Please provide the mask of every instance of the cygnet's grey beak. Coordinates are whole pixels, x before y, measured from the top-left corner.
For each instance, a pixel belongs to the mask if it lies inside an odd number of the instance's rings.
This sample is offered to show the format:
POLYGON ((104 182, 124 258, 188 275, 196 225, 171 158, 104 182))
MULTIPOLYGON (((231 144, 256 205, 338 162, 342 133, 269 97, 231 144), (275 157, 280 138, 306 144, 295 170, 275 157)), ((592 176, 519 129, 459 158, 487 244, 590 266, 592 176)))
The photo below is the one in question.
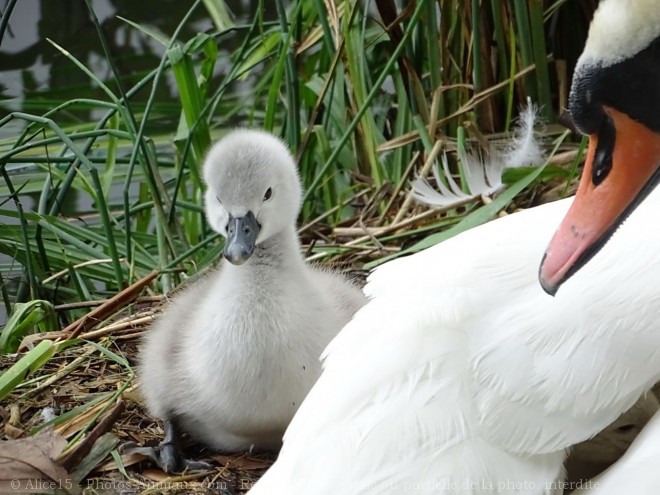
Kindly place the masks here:
POLYGON ((254 251, 256 239, 260 229, 260 227, 253 212, 249 211, 245 216, 238 218, 229 215, 229 220, 227 226, 227 237, 224 249, 224 255, 227 260, 235 265, 241 265, 250 258, 254 251))

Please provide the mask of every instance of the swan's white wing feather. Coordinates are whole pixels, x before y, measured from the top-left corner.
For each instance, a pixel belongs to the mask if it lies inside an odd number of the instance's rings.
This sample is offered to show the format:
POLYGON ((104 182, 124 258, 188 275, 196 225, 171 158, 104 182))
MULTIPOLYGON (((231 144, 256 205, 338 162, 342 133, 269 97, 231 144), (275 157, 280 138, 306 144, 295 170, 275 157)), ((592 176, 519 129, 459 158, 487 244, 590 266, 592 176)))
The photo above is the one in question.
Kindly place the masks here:
MULTIPOLYGON (((521 212, 474 229, 424 252, 386 264, 371 275, 366 291, 371 300, 330 344, 325 353, 324 372, 289 427, 280 457, 253 493, 369 493, 400 493, 372 487, 410 483, 460 483, 468 479, 497 481, 530 480, 538 485, 534 493, 545 493, 538 486, 558 475, 564 448, 591 437, 622 413, 658 378, 660 325, 653 311, 660 301, 660 231, 652 228, 660 201, 659 191, 649 197, 598 256, 566 283, 554 299, 541 290, 537 277, 538 265, 550 235, 565 213, 569 202, 563 201, 521 212)), ((428 489, 417 493, 467 493, 471 491, 428 489)))

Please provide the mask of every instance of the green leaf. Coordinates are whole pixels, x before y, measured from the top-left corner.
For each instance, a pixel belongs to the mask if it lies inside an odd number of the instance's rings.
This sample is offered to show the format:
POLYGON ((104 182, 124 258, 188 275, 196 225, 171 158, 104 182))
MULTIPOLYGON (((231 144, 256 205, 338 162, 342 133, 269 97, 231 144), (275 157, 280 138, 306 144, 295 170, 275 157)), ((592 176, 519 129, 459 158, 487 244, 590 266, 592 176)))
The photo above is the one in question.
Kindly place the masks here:
POLYGON ((0 402, 19 385, 24 381, 26 377, 33 373, 40 368, 55 354, 57 347, 51 340, 45 340, 40 342, 37 346, 26 354, 16 363, 0 375, 0 402))
POLYGON ((170 40, 166 35, 159 30, 136 23, 128 19, 118 15, 117 18, 149 36, 161 44, 166 47, 169 46, 170 40))
POLYGON ((224 31, 233 28, 235 25, 231 17, 230 12, 226 4, 223 0, 203 0, 204 4, 207 9, 212 20, 219 31, 224 31))
POLYGON ((43 300, 35 300, 25 303, 16 303, 11 317, 0 334, 0 354, 16 352, 24 336, 35 329, 41 326, 44 331, 53 331, 57 329, 57 322, 54 308, 50 302, 43 300))

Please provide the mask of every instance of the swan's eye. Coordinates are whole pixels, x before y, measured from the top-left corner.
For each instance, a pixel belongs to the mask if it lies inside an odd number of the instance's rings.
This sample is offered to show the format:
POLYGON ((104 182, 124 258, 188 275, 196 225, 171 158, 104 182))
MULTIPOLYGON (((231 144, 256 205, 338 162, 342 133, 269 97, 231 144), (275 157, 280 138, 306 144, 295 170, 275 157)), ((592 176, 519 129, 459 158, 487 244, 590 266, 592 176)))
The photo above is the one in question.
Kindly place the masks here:
POLYGON ((265 201, 269 200, 272 196, 272 188, 269 187, 266 191, 263 198, 263 201, 265 201))
POLYGON ((216 196, 216 198, 219 204, 222 204, 222 202, 218 196, 216 196))

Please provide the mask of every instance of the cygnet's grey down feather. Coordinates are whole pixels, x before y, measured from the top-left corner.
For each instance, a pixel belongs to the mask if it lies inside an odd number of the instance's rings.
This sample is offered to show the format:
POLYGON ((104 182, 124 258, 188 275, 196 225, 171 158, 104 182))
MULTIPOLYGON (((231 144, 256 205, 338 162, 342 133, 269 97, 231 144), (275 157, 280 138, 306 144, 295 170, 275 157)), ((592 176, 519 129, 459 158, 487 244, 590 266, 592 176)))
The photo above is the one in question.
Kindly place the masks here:
POLYGON ((302 198, 300 183, 292 157, 281 141, 268 133, 252 130, 237 130, 224 137, 210 150, 204 165, 204 178, 208 188, 205 197, 206 216, 212 228, 227 238, 244 233, 228 232, 228 225, 246 229, 253 241, 242 239, 252 252, 246 247, 235 265, 224 261, 220 267, 178 294, 148 332, 140 356, 140 376, 142 389, 150 414, 166 420, 175 418, 180 428, 211 447, 224 451, 235 451, 252 448, 273 449, 280 445, 284 431, 302 401, 321 373, 320 355, 328 343, 367 300, 351 281, 335 273, 307 265, 302 257, 295 224, 302 198), (252 214, 252 224, 241 223, 252 214))

